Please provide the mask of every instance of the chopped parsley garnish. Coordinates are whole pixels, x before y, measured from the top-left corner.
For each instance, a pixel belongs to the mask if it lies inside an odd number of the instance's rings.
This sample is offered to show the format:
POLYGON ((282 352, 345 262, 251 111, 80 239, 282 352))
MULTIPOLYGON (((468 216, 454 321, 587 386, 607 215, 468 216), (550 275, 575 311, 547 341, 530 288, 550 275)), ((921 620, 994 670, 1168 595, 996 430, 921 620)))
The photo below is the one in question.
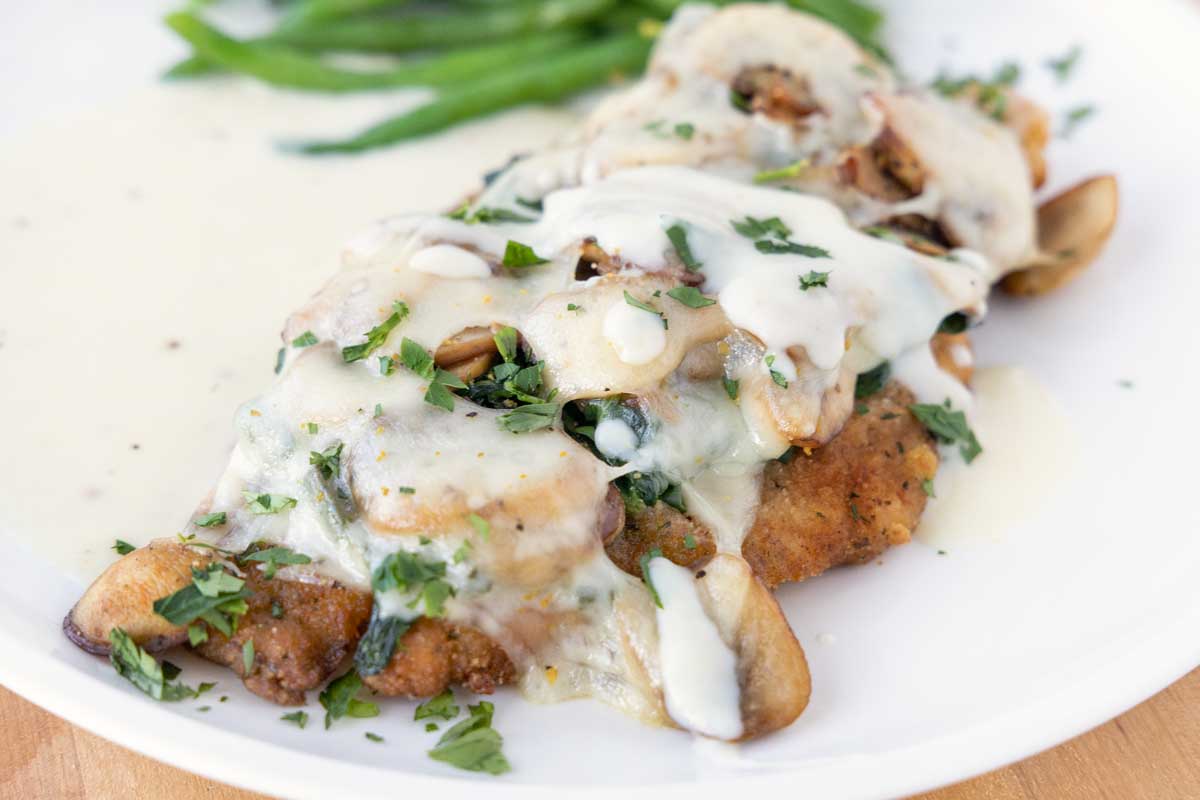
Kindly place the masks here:
POLYGON ((309 464, 315 466, 319 475, 328 480, 338 475, 340 471, 340 457, 344 444, 340 442, 336 442, 320 452, 310 451, 309 464))
POLYGON ((629 305, 657 316, 663 323, 666 328, 667 322, 662 312, 655 308, 651 305, 635 298, 627 290, 623 291, 625 302, 629 305))
POLYGON ((324 727, 329 730, 333 721, 344 717, 367 718, 378 716, 380 712, 378 705, 374 703, 357 699, 356 695, 363 685, 361 678, 356 671, 352 670, 329 683, 319 696, 319 702, 325 710, 324 727))
POLYGON ((198 696, 199 693, 180 683, 171 682, 179 673, 178 667, 168 667, 166 661, 161 665, 148 653, 134 642, 122 628, 114 628, 109 632, 110 661, 117 673, 148 695, 159 701, 175 701, 198 696))
POLYGON ((470 207, 470 203, 464 203, 449 214, 449 218, 454 219, 460 219, 470 225, 481 223, 486 225, 501 222, 533 222, 533 217, 528 217, 508 209, 492 209, 486 206, 480 207, 473 212, 468 213, 470 207))
POLYGON ((789 239, 792 231, 779 217, 761 219, 748 216, 741 220, 731 220, 730 224, 741 236, 754 240, 755 249, 764 254, 792 254, 815 258, 830 258, 829 252, 819 247, 794 242, 789 239))
POLYGON ((508 240, 502 262, 504 267, 515 268, 523 268, 548 263, 548 259, 540 258, 530 246, 521 243, 513 240, 508 240))
POLYGON ((514 433, 525 433, 552 426, 559 409, 559 404, 553 403, 540 403, 521 406, 499 417, 498 423, 502 429, 514 433))
POLYGON ((639 560, 640 569, 644 583, 649 591, 654 602, 657 607, 663 608, 663 604, 650 576, 649 567, 650 562, 655 558, 663 558, 662 552, 659 548, 655 547, 644 553, 639 560))
POLYGON ((470 716, 450 728, 442 735, 437 744, 428 754, 432 758, 465 770, 499 775, 511 771, 511 766, 502 752, 503 738, 492 726, 494 707, 490 702, 482 701, 478 704, 468 706, 470 716))
POLYGON ((133 545, 117 538, 111 548, 113 550, 119 555, 124 556, 138 549, 133 545))
POLYGON ((427 733, 439 730, 439 727, 437 723, 430 722, 426 724, 424 729, 427 733))
POLYGON ((401 341, 400 361, 410 370, 420 377, 430 382, 424 397, 425 402, 448 411, 454 411, 454 395, 449 389, 466 389, 467 385, 453 373, 435 367, 434 359, 421 345, 406 337, 401 341))
POLYGON ((659 119, 648 123, 643 126, 643 129, 652 133, 657 137, 662 139, 669 138, 672 134, 684 140, 689 140, 694 137, 695 127, 692 123, 686 122, 682 122, 674 124, 669 131, 663 129, 667 120, 659 119))
POLYGON ((411 625, 409 621, 393 616, 380 617, 379 604, 375 603, 372 608, 367 631, 359 641, 354 657, 354 661, 357 671, 363 675, 374 675, 382 671, 390 662, 400 638, 405 634, 411 625))
POLYGON ((861 399, 869 397, 880 391, 888 381, 891 372, 889 362, 884 361, 874 368, 857 376, 855 387, 855 397, 861 399))
POLYGON ((282 605, 277 601, 272 601, 270 613, 273 618, 280 619, 284 617, 284 610, 282 605))
POLYGON ((274 373, 278 375, 282 372, 286 357, 286 348, 280 348, 277 353, 275 366, 274 367, 274 373))
POLYGON ((735 379, 731 379, 727 377, 723 377, 722 382, 725 390, 730 399, 737 402, 739 391, 739 381, 735 379))
POLYGON ((365 732, 364 734, 365 738, 373 742, 380 743, 384 742, 384 738, 376 733, 370 732, 365 732))
POLYGON ((281 546, 273 546, 273 547, 257 550, 239 557, 239 562, 258 562, 265 563, 264 577, 271 580, 274 576, 279 565, 295 565, 312 563, 310 557, 281 546))
POLYGON ((397 487, 397 491, 402 494, 415 494, 416 490, 414 487, 404 486, 397 487))
POLYGON ((855 409, 855 413, 860 416, 865 415, 869 413, 869 407, 865 404, 858 404, 855 409))
POLYGON ((413 720, 417 721, 428 718, 438 718, 448 721, 459 715, 461 709, 455 702, 454 694, 449 688, 439 694, 418 705, 415 710, 413 720))
POLYGON ((380 374, 384 376, 389 376, 394 373, 397 365, 396 361, 392 356, 379 356, 379 364, 380 374))
POLYGON ((966 463, 970 463, 982 452, 982 448, 967 422, 965 415, 962 411, 952 410, 948 399, 944 404, 915 404, 908 406, 912 414, 943 444, 959 444, 959 450, 966 463))
POLYGON ((929 497, 936 497, 934 490, 934 481, 928 478, 921 481, 921 488, 925 495, 929 497))
POLYGON ((827 287, 830 272, 809 271, 806 275, 799 276, 799 283, 801 291, 807 291, 811 288, 820 287, 827 287))
POLYGON ((292 340, 292 346, 296 348, 305 348, 317 344, 318 340, 316 336, 311 330, 308 330, 303 333, 292 340))
POLYGON ((581 312, 585 309, 583 307, 574 303, 568 303, 566 307, 568 311, 577 312, 581 312))
POLYGON ((517 331, 511 327, 505 326, 496 331, 493 336, 493 340, 497 347, 497 349, 503 360, 508 363, 515 362, 518 355, 518 343, 519 339, 517 331))
POLYGON ((413 596, 408 608, 416 608, 418 604, 423 604, 423 615, 430 617, 441 617, 445 614, 444 601, 455 593, 452 588, 445 580, 446 566, 444 562, 427 560, 419 554, 398 551, 386 557, 372 575, 372 587, 376 593, 395 591, 413 596))
POLYGON ((831 257, 827 250, 813 245, 803 244, 790 241, 777 241, 769 239, 755 241, 755 248, 760 252, 766 254, 791 254, 814 258, 827 258, 831 257))
POLYGON ((411 339, 404 337, 401 343, 400 358, 403 365, 423 379, 429 380, 433 379, 435 375, 434 359, 423 347, 411 339))
POLYGON ((225 525, 228 517, 225 511, 207 513, 199 517, 193 521, 194 525, 205 528, 225 525))
POLYGON ((252 513, 261 515, 274 514, 289 508, 294 507, 297 503, 297 499, 277 494, 267 493, 258 493, 246 490, 242 493, 247 506, 252 513))
POLYGON ((753 176, 753 182, 757 184, 768 183, 776 181, 785 180, 797 177, 808 167, 810 163, 808 159, 802 159, 793 163, 783 167, 775 169, 760 171, 753 176))
POLYGON ((467 385, 453 373, 438 369, 435 378, 430 384, 424 397, 425 402, 450 412, 454 410, 454 396, 449 388, 466 389, 467 385))
POLYGON ((685 549, 692 550, 696 549, 697 543, 694 535, 690 534, 686 534, 684 537, 683 544, 685 549))
POLYGON ((731 89, 730 94, 730 103, 736 108, 744 112, 748 112, 752 110, 751 98, 735 89, 731 89))
POLYGON ((473 548, 473 546, 469 540, 464 540, 452 555, 452 562, 455 564, 459 564, 467 560, 469 553, 473 548))
POLYGON ((487 542, 490 538, 491 526, 489 521, 477 514, 472 512, 468 516, 468 520, 475 532, 483 541, 487 542))
POLYGON ((248 640, 243 643, 242 652, 243 677, 250 676, 253 672, 255 661, 255 648, 252 640, 248 640))
POLYGON ((1003 86, 1011 86, 1016 84, 1020 78, 1021 74, 1021 69, 1018 63, 1012 62, 1006 62, 998 67, 992 78, 993 83, 1003 86))
POLYGON ((345 363, 351 363, 365 358, 384 344, 391 331, 401 323, 409 314, 408 306, 402 301, 395 301, 392 306, 394 312, 377 326, 373 328, 365 334, 366 342, 342 348, 342 356, 345 363))
POLYGON ((706 296, 694 287, 688 286, 680 286, 670 290, 666 294, 670 297, 691 308, 701 308, 714 305, 718 302, 706 296))
POLYGON ((166 597, 155 600, 152 610, 172 624, 181 626, 202 620, 228 637, 236 631, 238 619, 248 611, 245 599, 253 593, 245 588, 243 580, 225 571, 219 563, 214 563, 203 569, 192 568, 192 583, 166 597))
POLYGON ((765 362, 773 382, 785 389, 788 388, 789 383, 786 377, 780 372, 773 368, 776 358, 775 354, 770 354, 765 357, 765 362))
POLYGON ((383 415, 383 408, 381 403, 376 403, 374 407, 373 414, 373 418, 377 418, 383 415))
POLYGON ((189 643, 193 648, 207 641, 209 637, 208 631, 203 623, 196 622, 189 625, 187 631, 189 643))
POLYGON ((945 317, 941 322, 937 330, 938 333, 953 334, 958 334, 964 332, 969 326, 969 319, 966 314, 959 312, 955 312, 945 317))
POLYGON ((777 217, 761 219, 748 216, 741 221, 730 221, 733 228, 741 235, 747 238, 754 239, 773 237, 780 239, 787 239, 791 233, 791 229, 777 217))
POLYGON ((519 345, 519 336, 513 328, 505 327, 494 333, 494 341, 504 362, 494 366, 484 375, 476 379, 467 387, 467 397, 474 402, 485 407, 511 410, 496 419, 502 429, 514 433, 522 433, 552 426, 560 405, 551 402, 555 393, 543 398, 542 362, 529 363, 519 345))
POLYGON ((304 729, 309 719, 307 712, 301 710, 281 715, 281 720, 295 725, 301 729, 304 729))
POLYGON ((1064 123, 1059 136, 1065 139, 1070 137, 1078 126, 1093 115, 1096 111, 1095 105, 1087 105, 1076 107, 1067 111, 1064 117, 1064 123))
POLYGON ((665 232, 676 254, 687 270, 693 272, 700 270, 703 265, 695 257, 691 250, 687 237, 687 231, 683 224, 676 222, 666 228, 665 232))
POLYGON ((1052 72, 1059 83, 1063 83, 1068 79, 1075 68, 1082 54, 1082 47, 1078 45, 1074 45, 1068 52, 1061 57, 1048 59, 1044 65, 1052 72))
POLYGON ((975 103, 979 109, 1000 123, 1004 121, 1007 110, 1007 96, 1005 89, 1015 84, 1020 78, 1020 66, 1013 62, 1008 62, 998 67, 989 81, 970 75, 959 78, 952 78, 942 73, 930 84, 934 90, 947 97, 955 97, 972 88, 976 90, 975 103))

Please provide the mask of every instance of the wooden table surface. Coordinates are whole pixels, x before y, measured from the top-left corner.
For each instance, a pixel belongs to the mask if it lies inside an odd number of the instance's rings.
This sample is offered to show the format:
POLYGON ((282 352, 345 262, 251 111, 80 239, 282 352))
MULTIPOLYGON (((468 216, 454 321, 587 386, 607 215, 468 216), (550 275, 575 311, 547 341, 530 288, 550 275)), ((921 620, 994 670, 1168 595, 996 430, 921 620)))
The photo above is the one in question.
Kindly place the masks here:
MULTIPOLYGON (((954 786, 921 796, 920 800, 1187 800, 1200 799, 1200 672, 1199 668, 1142 705, 1080 737, 1027 760, 954 786)), ((231 788, 161 764, 76 728, 0 687, 0 728, 5 740, 0 746, 0 800, 112 800, 130 798, 169 798, 173 800, 257 800, 263 796, 231 788)))

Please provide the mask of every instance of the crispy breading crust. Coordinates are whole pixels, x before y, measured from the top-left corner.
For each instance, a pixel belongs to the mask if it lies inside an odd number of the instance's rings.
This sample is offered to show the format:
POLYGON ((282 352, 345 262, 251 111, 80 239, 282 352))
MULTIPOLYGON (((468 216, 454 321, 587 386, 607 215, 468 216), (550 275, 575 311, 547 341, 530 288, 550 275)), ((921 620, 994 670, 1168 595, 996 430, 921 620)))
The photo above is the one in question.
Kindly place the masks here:
POLYGON ((627 573, 641 577, 640 559, 652 549, 657 547, 666 558, 679 565, 694 569, 708 561, 716 552, 713 536, 707 528, 665 503, 659 502, 636 514, 626 514, 626 525, 606 540, 605 548, 610 560, 627 573), (692 536, 694 547, 687 547, 687 536, 692 536))
POLYGON ((497 686, 511 683, 515 677, 515 668, 502 647, 476 629, 438 619, 421 618, 416 621, 400 640, 390 662, 380 673, 363 677, 364 683, 375 692, 388 696, 425 697, 437 694, 452 685, 462 685, 478 694, 491 694, 497 686))
POLYGON ((865 401, 866 414, 854 414, 837 437, 810 454, 799 453, 787 463, 772 462, 765 468, 759 513, 743 544, 743 554, 759 578, 769 587, 813 577, 836 565, 866 562, 890 546, 908 542, 927 500, 921 482, 934 476, 939 462, 932 438, 906 407, 914 401, 911 391, 892 381, 880 392, 865 401))
POLYGON ((209 639, 195 648, 195 652, 209 660, 229 667, 242 677, 247 688, 261 697, 283 705, 304 704, 306 691, 319 687, 348 661, 367 626, 372 602, 370 594, 335 583, 308 583, 276 577, 268 581, 255 566, 245 571, 246 586, 254 592, 247 600, 249 610, 241 619, 237 630, 230 639, 208 626, 209 639), (243 646, 248 640, 253 642, 255 657, 250 675, 244 675, 243 646), (272 616, 272 608, 277 603, 281 617, 272 616))

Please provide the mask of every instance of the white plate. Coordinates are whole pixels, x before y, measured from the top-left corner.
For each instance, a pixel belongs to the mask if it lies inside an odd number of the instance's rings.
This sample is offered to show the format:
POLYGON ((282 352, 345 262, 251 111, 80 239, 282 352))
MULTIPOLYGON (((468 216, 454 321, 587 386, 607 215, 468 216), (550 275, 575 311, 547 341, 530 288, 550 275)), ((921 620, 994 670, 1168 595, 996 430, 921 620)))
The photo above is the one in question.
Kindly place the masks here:
MULTIPOLYGON (((1191 499, 1198 439, 1192 400, 1199 395, 1194 299, 1200 286, 1195 187, 1200 186, 1200 114, 1196 102, 1200 10, 1192 3, 962 3, 922 0, 889 15, 893 48, 913 74, 928 75, 941 64, 984 70, 1011 56, 1025 64, 1033 94, 1055 110, 1094 100, 1100 112, 1068 142, 1055 142, 1049 157, 1054 187, 1105 169, 1118 173, 1123 202, 1117 232, 1103 259, 1067 291, 1029 303, 998 301, 977 339, 982 364, 1023 364, 1062 403, 1078 443, 1077 468, 1055 483, 1053 502, 1032 508, 1000 538, 962 537, 944 556, 920 542, 889 552, 880 564, 842 570, 779 592, 813 668, 814 695, 811 707, 790 730, 739 750, 694 746, 682 733, 646 728, 592 702, 538 708, 502 692, 496 719, 515 771, 486 785, 492 797, 559 797, 564 789, 618 787, 631 796, 692 795, 697 782, 737 781, 746 790, 785 789, 800 797, 882 797, 912 792, 978 774, 1064 740, 1134 705, 1200 663, 1200 513, 1191 499), (1056 88, 1039 65, 1077 41, 1087 48, 1078 76, 1056 88)), ((278 722, 280 710, 246 694, 228 672, 181 658, 188 681, 219 679, 219 688, 198 703, 154 704, 116 676, 105 661, 84 655, 60 636, 58 623, 84 584, 44 543, 60 533, 54 526, 16 525, 35 501, 51 518, 92 513, 71 484, 80 468, 67 463, 34 498, 21 475, 23 443, 62 448, 62 436, 78 435, 81 453, 125 440, 124 422, 93 418, 89 392, 160 393, 154 375, 120 368, 133 354, 104 350, 104 326, 116 319, 137 326, 137 314, 113 316, 112 308, 168 301, 152 281, 130 290, 96 294, 94 317, 58 320, 50 300, 36 331, 12 327, 27 301, 0 288, 0 390, 27 404, 27 412, 4 420, 10 442, 0 463, 0 681, 50 710, 114 741, 195 772, 267 793, 299 797, 382 797, 429 788, 444 797, 477 797, 479 780, 426 759, 429 738, 409 718, 407 703, 387 703, 382 717, 321 730, 318 707, 306 731, 278 722), (42 388, 21 383, 16 346, 30 338, 51 343, 67 369, 86 361, 90 384, 74 386, 80 399, 58 429, 30 433, 42 388), (364 740, 367 729, 385 735, 385 745, 364 740)), ((543 139, 564 123, 560 115, 530 112, 373 157, 399 178, 370 199, 380 212, 443 204, 470 186, 469 175, 530 144, 531 119, 543 139), (404 186, 404 172, 434 163, 445 178, 436 185, 404 186)), ((227 434, 222 434, 194 450, 182 434, 179 451, 107 480, 131 497, 125 518, 88 520, 137 542, 150 538, 164 506, 179 520, 205 488, 171 471, 173 463, 198 461, 214 477, 227 434)), ((236 268, 181 260, 170 268, 195 270, 196 280, 218 280, 249 268, 295 280, 245 325, 254 349, 220 390, 226 410, 270 376, 240 369, 261 361, 284 311, 317 285, 327 253, 300 267, 265 247, 251 257, 234 245, 229 255, 236 268)), ((39 264, 13 261, 8 216, 45 198, 7 196, 2 177, 25 150, 14 144, 0 155, 0 271, 56 268, 66 286, 92 269, 115 276, 133 268, 118 236, 93 244, 88 262, 75 262, 81 243, 65 241, 39 264)), ((339 201, 339 169, 365 169, 327 161, 306 174, 316 188, 302 241, 334 242, 353 228, 339 201)), ((170 163, 107 165, 94 143, 79 141, 81 151, 44 170, 45 190, 70 196, 72 182, 104 181, 119 167, 137 176, 170 163)), ((219 195, 205 219, 178 221, 179 231, 223 231, 239 246, 253 234, 221 227, 231 218, 253 219, 261 196, 219 195)), ((301 130, 303 100, 287 98, 272 130, 301 130)), ((178 424, 212 430, 211 418, 190 420, 186 397, 173 397, 178 424)), ((153 103, 205 103, 205 91, 176 90, 153 103)), ((202 373, 216 356, 202 345, 187 353, 202 373)), ((224 186, 193 171, 193 192, 224 186)), ((100 30, 85 18, 74 35, 83 39, 100 30)), ((238 330, 242 319, 222 319, 223 330, 238 330)), ((62 127, 45 135, 72 141, 62 127)), ((129 211, 131 241, 140 218, 129 211)), ((184 330, 187 342, 210 332, 184 330)))

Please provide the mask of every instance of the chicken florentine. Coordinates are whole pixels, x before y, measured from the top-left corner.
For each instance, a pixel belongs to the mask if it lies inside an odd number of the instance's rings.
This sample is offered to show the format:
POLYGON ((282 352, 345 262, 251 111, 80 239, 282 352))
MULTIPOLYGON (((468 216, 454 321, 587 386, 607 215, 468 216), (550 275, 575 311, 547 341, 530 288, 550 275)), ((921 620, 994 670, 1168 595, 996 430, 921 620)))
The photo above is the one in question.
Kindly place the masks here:
POLYGON ((237 411, 239 439, 227 468, 188 531, 191 542, 159 541, 118 561, 88 590, 64 623, 71 639, 92 652, 107 652, 114 627, 150 652, 184 644, 240 673, 252 692, 288 705, 352 666, 378 694, 427 697, 455 684, 483 694, 510 682, 537 700, 593 696, 642 719, 732 741, 756 737, 790 724, 808 703, 809 678, 802 650, 768 588, 872 557, 913 533, 940 457, 973 458, 966 320, 981 317, 993 282, 1031 294, 1065 282, 1104 243, 1116 207, 1112 181, 1091 181, 1037 213, 1032 191, 1044 174, 1045 119, 1015 96, 999 121, 969 92, 952 101, 906 86, 839 31, 781 6, 685 8, 664 33, 645 80, 605 102, 562 146, 513 163, 458 212, 387 220, 347 247, 342 269, 285 327, 286 356, 276 385, 237 411), (1077 242, 1068 223, 1080 207, 1091 214, 1077 242))

